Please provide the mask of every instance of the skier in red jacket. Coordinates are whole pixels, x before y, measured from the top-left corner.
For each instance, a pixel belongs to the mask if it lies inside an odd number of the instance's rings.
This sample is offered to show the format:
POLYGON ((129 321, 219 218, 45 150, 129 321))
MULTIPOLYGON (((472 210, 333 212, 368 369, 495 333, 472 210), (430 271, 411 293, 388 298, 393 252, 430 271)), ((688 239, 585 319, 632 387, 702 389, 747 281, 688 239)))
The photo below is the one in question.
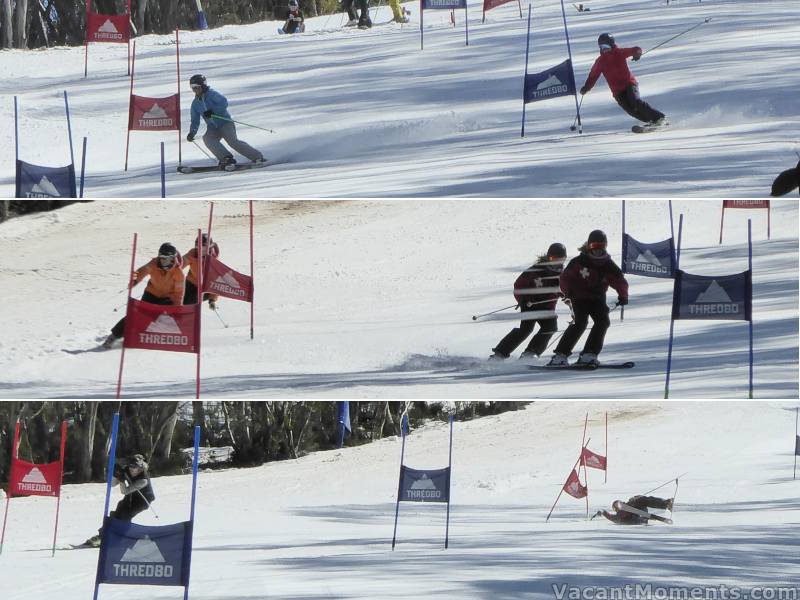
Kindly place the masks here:
POLYGON ((602 230, 594 230, 589 234, 587 242, 580 247, 580 255, 570 261, 560 277, 560 287, 566 301, 569 300, 573 313, 573 321, 565 331, 548 366, 560 367, 568 366, 568 358, 587 326, 589 316, 593 321, 593 326, 578 360, 578 364, 593 365, 599 364, 597 357, 603 348, 604 338, 610 323, 608 315, 609 309, 606 303, 606 295, 609 285, 618 292, 618 305, 626 305, 628 301, 628 284, 619 268, 606 252, 607 238, 602 230))
POLYGON ((642 49, 638 46, 630 48, 621 48, 616 46, 614 38, 611 34, 603 33, 598 37, 598 43, 600 50, 600 55, 596 60, 580 92, 582 96, 589 92, 602 74, 605 78, 617 103, 631 116, 652 126, 658 126, 667 124, 665 115, 652 107, 639 96, 638 82, 629 69, 626 61, 628 57, 637 62, 642 55, 642 49))

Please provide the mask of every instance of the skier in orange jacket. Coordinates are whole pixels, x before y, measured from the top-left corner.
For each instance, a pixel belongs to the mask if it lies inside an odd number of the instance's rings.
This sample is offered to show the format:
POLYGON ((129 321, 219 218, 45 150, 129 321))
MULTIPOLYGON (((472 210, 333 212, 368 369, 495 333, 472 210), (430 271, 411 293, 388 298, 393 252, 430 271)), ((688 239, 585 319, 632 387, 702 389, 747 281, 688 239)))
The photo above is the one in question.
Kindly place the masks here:
MULTIPOLYGON (((134 286, 149 276, 149 280, 141 300, 153 304, 183 306, 185 279, 182 269, 182 257, 171 243, 165 243, 160 246, 158 256, 136 270, 131 276, 131 286, 134 286)), ((102 344, 104 348, 111 348, 116 340, 121 339, 124 335, 125 318, 123 317, 112 329, 110 334, 102 344)))
MULTIPOLYGON (((188 266, 189 270, 186 276, 185 292, 183 298, 183 304, 188 305, 197 304, 197 299, 198 267, 197 248, 198 240, 196 239, 195 244, 190 250, 183 255, 183 268, 188 266)), ((201 238, 202 244, 202 253, 204 266, 208 256, 212 256, 216 258, 219 256, 219 246, 214 242, 209 240, 207 233, 203 233, 201 238)), ((216 303, 218 299, 218 295, 210 293, 203 293, 203 301, 208 301, 210 309, 216 310, 216 303)))

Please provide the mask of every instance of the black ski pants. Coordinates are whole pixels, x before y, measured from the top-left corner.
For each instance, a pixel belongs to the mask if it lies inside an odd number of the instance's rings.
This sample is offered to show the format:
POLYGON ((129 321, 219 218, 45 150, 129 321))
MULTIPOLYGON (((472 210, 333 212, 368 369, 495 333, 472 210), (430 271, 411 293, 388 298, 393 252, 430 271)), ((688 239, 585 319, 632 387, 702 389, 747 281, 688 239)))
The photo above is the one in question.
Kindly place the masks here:
POLYGON ((668 500, 656 497, 637 495, 629 499, 627 503, 631 507, 646 511, 648 508, 663 509, 667 508, 667 501, 668 500))
MULTIPOLYGON (((145 291, 141 298, 143 302, 160 305, 172 305, 170 298, 160 298, 146 291, 145 291)), ((124 334, 125 316, 112 328, 111 333, 117 338, 122 338, 124 334)))
POLYGON ((525 351, 536 354, 538 356, 544 352, 550 339, 557 330, 557 318, 551 318, 549 319, 534 319, 521 321, 520 326, 511 330, 496 346, 493 351, 507 358, 533 331, 537 322, 539 325, 539 329, 536 334, 532 337, 525 351))
POLYGON ((593 318, 593 326, 584 346, 583 352, 590 352, 598 355, 602 350, 606 333, 610 325, 609 309, 603 298, 593 300, 572 300, 572 306, 574 317, 573 322, 569 324, 557 346, 555 352, 567 356, 571 354, 576 344, 586 329, 589 317, 593 318))
POLYGON ((364 21, 369 18, 368 0, 343 0, 342 5, 343 9, 347 12, 349 20, 359 20, 359 16, 353 5, 355 4, 357 8, 361 11, 361 16, 360 20, 364 21))
POLYGON ((624 91, 613 96, 622 109, 631 116, 643 122, 653 122, 665 117, 663 113, 650 106, 646 101, 642 100, 639 94, 638 86, 634 84, 630 84, 624 91))
MULTIPOLYGON (((183 302, 184 305, 192 305, 197 304, 197 289, 196 285, 187 280, 185 282, 185 290, 183 302)), ((209 300, 210 293, 204 293, 202 298, 204 302, 205 301, 209 300)))
POLYGON ((148 504, 143 494, 138 491, 132 493, 127 495, 119 501, 115 509, 110 513, 110 517, 121 520, 130 521, 138 514, 148 509, 148 504))

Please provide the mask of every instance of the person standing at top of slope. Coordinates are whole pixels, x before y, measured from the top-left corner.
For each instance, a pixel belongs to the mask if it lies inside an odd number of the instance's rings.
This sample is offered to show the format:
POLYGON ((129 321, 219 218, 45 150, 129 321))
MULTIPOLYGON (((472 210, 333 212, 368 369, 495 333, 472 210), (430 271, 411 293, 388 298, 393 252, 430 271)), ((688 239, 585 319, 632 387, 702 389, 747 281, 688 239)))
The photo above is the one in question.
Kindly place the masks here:
MULTIPOLYGON (((182 257, 171 243, 164 243, 160 246, 158 256, 154 258, 131 274, 131 287, 136 285, 149 275, 149 280, 141 299, 144 302, 160 305, 174 305, 179 306, 183 304, 185 279, 182 269, 182 257)), ((124 335, 125 318, 123 317, 112 329, 102 346, 106 348, 111 348, 116 340, 121 339, 124 335)))
POLYGON ((581 95, 587 94, 593 87, 601 75, 604 76, 615 100, 625 112, 637 119, 653 126, 666 125, 666 118, 664 114, 652 107, 639 96, 638 82, 629 69, 626 61, 628 57, 637 62, 642 55, 641 47, 623 48, 617 47, 614 37, 608 33, 602 33, 598 39, 600 54, 594 63, 586 80, 580 91, 581 95))
MULTIPOLYGON (((617 524, 625 524, 629 525, 646 524, 650 518, 646 516, 626 511, 621 500, 615 500, 612 505, 614 513, 604 510, 597 511, 594 516, 603 516, 607 519, 617 524)), ((648 508, 663 509, 672 511, 673 505, 673 499, 664 499, 656 497, 638 495, 630 498, 626 504, 635 509, 646 512, 648 508)))
MULTIPOLYGON (((197 274, 199 269, 197 251, 198 240, 196 238, 194 246, 188 252, 183 255, 184 263, 184 267, 188 266, 189 270, 186 275, 185 290, 183 300, 183 305, 192 305, 197 303, 197 296, 198 292, 197 287, 198 279, 197 274)), ((218 258, 219 254, 219 248, 217 244, 209 240, 208 233, 203 233, 201 238, 203 263, 205 264, 206 259, 209 255, 218 258)), ((218 295, 209 293, 203 293, 203 301, 208 301, 210 309, 216 310, 216 303, 218 300, 218 295)))
POLYGON ((195 74, 190 79, 190 86, 195 95, 191 105, 191 126, 186 139, 190 142, 194 141, 202 117, 206 124, 206 132, 203 136, 203 141, 207 147, 218 160, 221 169, 232 170, 236 162, 230 151, 221 143, 222 138, 234 150, 256 163, 265 162, 263 154, 245 142, 238 139, 235 126, 227 109, 228 101, 223 95, 208 86, 205 76, 201 74, 195 74))
POLYGON ((618 305, 628 305, 628 284, 620 269, 607 253, 607 236, 602 230, 594 230, 589 234, 587 242, 579 248, 580 254, 571 260, 560 276, 560 287, 567 303, 572 306, 573 320, 565 331, 548 366, 560 367, 569 365, 567 360, 587 326, 589 317, 593 318, 593 326, 578 360, 578 364, 593 365, 599 364, 597 358, 603 347, 605 335, 610 324, 606 295, 609 285, 618 292, 618 305))
MULTIPOLYGON (((147 509, 155 499, 155 495, 151 483, 147 464, 142 454, 135 454, 128 459, 119 461, 115 465, 112 480, 112 486, 119 485, 123 497, 109 516, 112 518, 124 521, 132 521, 133 517, 147 509)), ((95 547, 100 545, 102 530, 102 526, 97 535, 86 540, 85 545, 95 547)))
POLYGON ((286 34, 302 33, 305 31, 304 16, 299 6, 298 0, 288 0, 288 13, 286 22, 279 32, 286 34))
MULTIPOLYGON (((520 274, 514 284, 514 296, 518 303, 522 313, 533 311, 553 311, 560 296, 559 279, 567 254, 565 246, 560 243, 554 243, 549 246, 546 254, 539 256, 537 262, 520 274)), ((519 327, 512 329, 493 349, 494 353, 489 360, 504 360, 533 332, 535 325, 539 323, 539 330, 532 338, 520 358, 530 358, 542 355, 552 335, 557 331, 557 317, 522 320, 519 327)))

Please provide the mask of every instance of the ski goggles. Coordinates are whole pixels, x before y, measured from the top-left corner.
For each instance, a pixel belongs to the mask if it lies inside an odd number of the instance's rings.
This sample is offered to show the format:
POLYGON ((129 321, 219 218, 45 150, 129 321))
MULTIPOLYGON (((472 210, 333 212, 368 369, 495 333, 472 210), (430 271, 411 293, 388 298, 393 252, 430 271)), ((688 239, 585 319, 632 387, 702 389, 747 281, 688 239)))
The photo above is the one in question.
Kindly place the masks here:
POLYGON ((607 44, 600 44, 599 47, 601 51, 607 51, 612 49, 612 46, 611 46, 607 44))
POLYGON ((203 86, 202 84, 190 84, 190 87, 193 91, 202 90, 203 86))
POLYGON ((605 250, 607 246, 607 243, 603 242, 592 242, 588 244, 588 248, 591 250, 595 250, 599 249, 601 250, 605 250))
POLYGON ((160 255, 157 257, 160 265, 170 265, 174 263, 176 259, 177 258, 173 255, 160 255))

